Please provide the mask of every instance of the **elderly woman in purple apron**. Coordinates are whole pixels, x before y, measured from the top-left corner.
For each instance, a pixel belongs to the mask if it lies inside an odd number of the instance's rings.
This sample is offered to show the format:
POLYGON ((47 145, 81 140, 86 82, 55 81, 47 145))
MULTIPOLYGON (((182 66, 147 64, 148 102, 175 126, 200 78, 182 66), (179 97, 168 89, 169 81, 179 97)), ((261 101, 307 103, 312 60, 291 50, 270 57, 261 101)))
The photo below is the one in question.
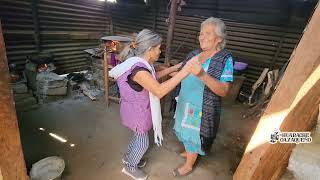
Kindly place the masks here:
POLYGON ((134 179, 146 179, 147 175, 141 170, 138 168, 145 166, 146 162, 142 158, 149 146, 149 141, 148 132, 153 126, 155 141, 159 146, 162 140, 161 123, 162 118, 159 99, 161 98, 174 88, 191 72, 197 74, 202 68, 192 61, 188 64, 172 78, 167 81, 160 84, 156 79, 178 70, 181 65, 177 65, 156 73, 152 63, 157 61, 161 52, 160 47, 162 39, 159 35, 149 30, 143 29, 137 36, 134 42, 129 46, 124 49, 120 56, 127 60, 113 68, 110 72, 110 76, 115 78, 119 87, 121 99, 120 106, 120 112, 122 124, 133 131, 133 137, 128 145, 128 149, 122 160, 125 165, 122 172, 134 179))
POLYGON ((207 155, 215 138, 219 125, 221 109, 221 97, 226 96, 230 87, 230 85, 233 80, 233 64, 231 54, 226 50, 224 50, 226 33, 225 30, 225 25, 222 20, 215 18, 209 18, 201 23, 201 29, 199 39, 201 49, 191 52, 183 63, 184 66, 189 60, 197 62, 202 67, 200 73, 195 76, 191 75, 187 76, 181 83, 179 94, 177 98, 177 105, 175 115, 175 131, 178 138, 184 145, 185 151, 180 154, 182 157, 187 158, 185 164, 173 171, 175 176, 184 176, 189 174, 192 172, 193 166, 199 154, 202 155, 207 155))

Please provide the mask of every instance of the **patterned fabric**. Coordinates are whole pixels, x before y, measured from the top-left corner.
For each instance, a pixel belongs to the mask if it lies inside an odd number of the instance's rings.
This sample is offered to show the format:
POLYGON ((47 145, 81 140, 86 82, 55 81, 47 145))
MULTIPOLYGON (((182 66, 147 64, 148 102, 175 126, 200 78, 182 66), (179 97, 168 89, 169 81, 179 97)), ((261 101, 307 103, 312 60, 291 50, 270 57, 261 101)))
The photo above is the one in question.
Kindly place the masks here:
POLYGON ((128 146, 128 150, 126 156, 128 160, 127 167, 130 169, 128 170, 134 171, 137 167, 138 163, 139 163, 143 156, 146 152, 149 146, 149 140, 148 133, 134 133, 134 135, 130 142, 128 146))
MULTIPOLYGON (((175 129, 176 135, 180 141, 184 144, 186 151, 190 153, 197 153, 201 155, 205 155, 201 147, 200 130, 202 113, 203 95, 205 84, 194 75, 188 75, 181 83, 181 91, 180 91, 175 114, 175 129)), ((211 58, 208 58, 205 63, 202 64, 202 68, 206 71, 208 70, 210 62, 211 62, 211 58)))
POLYGON ((220 79, 221 82, 233 82, 233 63, 232 56, 229 56, 227 60, 226 61, 225 66, 220 79))
MULTIPOLYGON (((203 94, 202 115, 201 120, 200 135, 202 150, 207 153, 210 149, 214 139, 215 139, 218 128, 219 127, 221 110, 221 97, 212 92, 206 85, 205 85, 203 94)), ((232 81, 233 77, 229 76, 233 72, 232 67, 232 62, 231 53, 226 50, 221 50, 213 56, 211 61, 207 72, 210 76, 223 81, 232 81), (229 61, 227 67, 225 68, 227 61, 229 61), (220 76, 224 75, 224 77, 220 76)), ((196 50, 189 53, 181 68, 194 56, 200 53, 200 50, 196 50)), ((177 88, 179 93, 181 86, 177 88)))

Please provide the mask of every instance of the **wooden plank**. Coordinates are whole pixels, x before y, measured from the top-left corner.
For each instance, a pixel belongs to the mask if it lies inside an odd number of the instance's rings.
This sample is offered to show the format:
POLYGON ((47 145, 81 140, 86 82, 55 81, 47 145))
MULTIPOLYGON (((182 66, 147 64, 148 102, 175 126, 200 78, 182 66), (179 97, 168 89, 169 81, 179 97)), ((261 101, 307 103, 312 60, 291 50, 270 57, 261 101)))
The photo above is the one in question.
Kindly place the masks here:
POLYGON ((105 98, 107 107, 109 107, 109 73, 108 66, 109 60, 107 50, 105 46, 104 56, 103 67, 104 80, 105 92, 105 98))
POLYGON ((1 171, 1 166, 0 168, 0 180, 3 180, 2 172, 1 171))
POLYGON ((120 103, 120 98, 111 96, 108 96, 109 99, 117 103, 120 103))
POLYGON ((320 25, 320 8, 318 5, 309 23, 306 28, 302 38, 297 47, 291 56, 291 60, 285 73, 265 112, 261 118, 257 127, 247 147, 244 155, 233 177, 236 180, 250 180, 279 179, 287 165, 290 154, 295 144, 279 144, 271 145, 268 141, 273 130, 277 127, 281 131, 309 131, 316 120, 314 117, 317 112, 320 101, 320 33, 319 29, 320 25))
POLYGON ((0 23, 0 95, 1 93, 0 100, 0 143, 0 166, 2 173, 3 178, 7 180, 27 180, 27 176, 20 138, 18 125, 15 107, 13 99, 12 91, 10 85, 10 79, 8 67, 7 62, 5 46, 3 37, 2 33, 1 22, 0 23))

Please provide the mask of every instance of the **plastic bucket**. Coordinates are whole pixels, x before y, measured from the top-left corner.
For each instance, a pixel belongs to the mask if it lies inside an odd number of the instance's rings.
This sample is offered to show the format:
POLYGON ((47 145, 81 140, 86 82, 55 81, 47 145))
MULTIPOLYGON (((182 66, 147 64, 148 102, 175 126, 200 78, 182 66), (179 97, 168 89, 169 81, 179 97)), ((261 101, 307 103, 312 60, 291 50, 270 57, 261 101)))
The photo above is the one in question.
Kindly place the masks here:
POLYGON ((240 71, 241 71, 247 68, 248 64, 246 63, 241 62, 239 61, 235 61, 234 65, 234 69, 240 71))
POLYGON ((32 165, 32 167, 30 173, 30 179, 33 180, 60 180, 61 178, 61 176, 65 168, 65 163, 63 159, 59 157, 55 156, 51 156, 53 157, 48 157, 39 161, 32 165))

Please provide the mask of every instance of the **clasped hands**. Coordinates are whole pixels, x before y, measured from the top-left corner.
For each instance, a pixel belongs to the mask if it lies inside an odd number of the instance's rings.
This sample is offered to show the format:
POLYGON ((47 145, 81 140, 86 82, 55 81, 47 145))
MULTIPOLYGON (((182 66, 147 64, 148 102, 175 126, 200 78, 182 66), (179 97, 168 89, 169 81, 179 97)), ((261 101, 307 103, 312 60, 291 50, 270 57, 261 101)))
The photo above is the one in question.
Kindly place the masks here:
POLYGON ((192 74, 198 77, 199 78, 204 75, 205 72, 201 65, 201 63, 199 61, 198 56, 195 56, 189 60, 183 68, 182 70, 192 74))

